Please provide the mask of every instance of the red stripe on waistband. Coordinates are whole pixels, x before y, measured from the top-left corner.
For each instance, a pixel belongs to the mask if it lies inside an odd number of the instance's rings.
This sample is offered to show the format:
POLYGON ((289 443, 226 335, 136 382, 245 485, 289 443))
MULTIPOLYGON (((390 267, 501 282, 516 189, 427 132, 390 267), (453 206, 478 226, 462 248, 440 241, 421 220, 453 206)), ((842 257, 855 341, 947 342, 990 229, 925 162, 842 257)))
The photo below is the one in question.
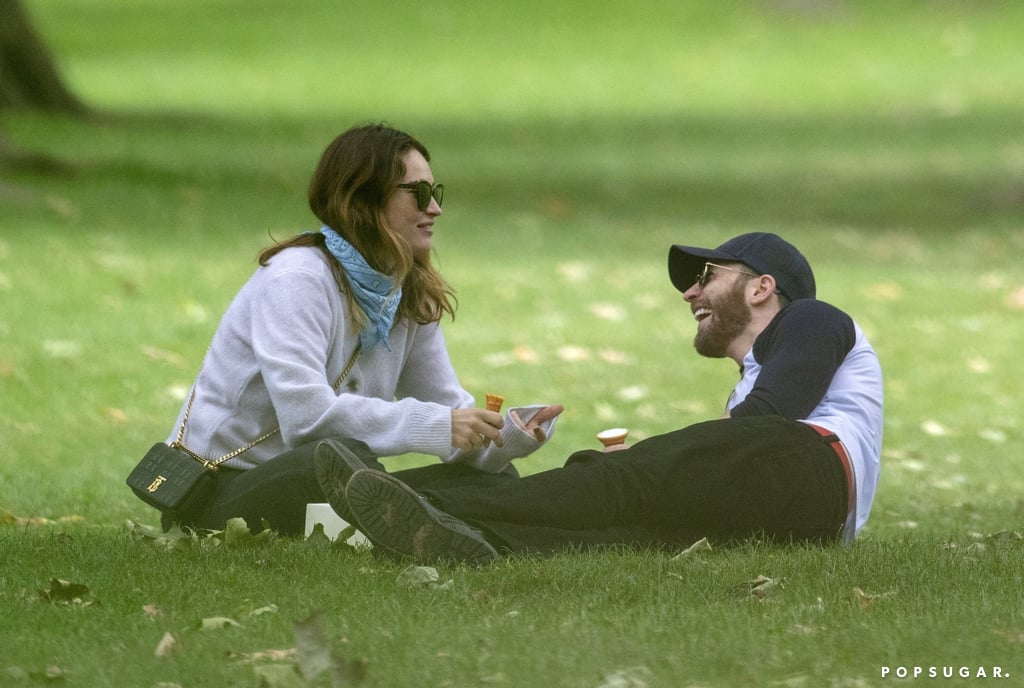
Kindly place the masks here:
POLYGON ((810 423, 805 424, 815 430, 818 434, 825 438, 832 438, 828 443, 839 458, 843 466, 847 481, 848 491, 848 514, 854 511, 856 504, 856 487, 853 468, 845 448, 841 440, 832 432, 824 428, 810 423))

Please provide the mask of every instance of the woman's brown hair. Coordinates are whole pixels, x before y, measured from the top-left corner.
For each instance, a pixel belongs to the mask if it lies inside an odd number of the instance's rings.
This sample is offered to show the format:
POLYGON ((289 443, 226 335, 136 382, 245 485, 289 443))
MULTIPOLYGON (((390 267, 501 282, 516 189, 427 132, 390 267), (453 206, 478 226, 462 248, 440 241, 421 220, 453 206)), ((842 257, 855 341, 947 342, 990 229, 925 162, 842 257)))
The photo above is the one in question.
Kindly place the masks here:
MULTIPOLYGON (((445 312, 454 318, 456 302, 453 290, 431 264, 429 255, 415 256, 405 241, 388 226, 383 211, 388 199, 407 172, 401 158, 411 150, 416 150, 429 162, 430 157, 426 147, 410 135, 382 124, 372 124, 352 128, 338 136, 325 150, 311 179, 307 192, 309 205, 314 215, 324 224, 335 230, 361 254, 370 266, 382 273, 393 275, 404 291, 397 315, 422 324, 439 321, 445 312)), ((357 326, 363 326, 365 316, 354 300, 342 267, 327 251, 323 234, 299 234, 265 249, 259 254, 259 263, 264 266, 280 251, 293 246, 317 246, 327 253, 335 277, 347 300, 357 326)))

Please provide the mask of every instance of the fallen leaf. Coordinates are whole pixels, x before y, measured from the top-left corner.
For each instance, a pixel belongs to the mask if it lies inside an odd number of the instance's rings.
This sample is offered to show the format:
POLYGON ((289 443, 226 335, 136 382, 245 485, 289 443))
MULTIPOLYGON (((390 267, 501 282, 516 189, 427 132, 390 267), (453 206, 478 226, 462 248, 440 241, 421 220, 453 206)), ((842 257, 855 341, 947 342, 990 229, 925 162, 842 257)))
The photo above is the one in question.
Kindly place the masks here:
POLYGON ((143 355, 153 360, 168 363, 178 367, 184 367, 185 363, 185 359, 177 353, 151 346, 143 346, 142 351, 143 355))
POLYGON ((879 301, 896 301, 901 300, 903 296, 903 292, 901 288, 898 284, 890 283, 875 283, 867 287, 864 292, 868 299, 879 301))
POLYGON ((412 565, 403 570, 397 577, 397 583, 411 587, 418 586, 425 586, 446 589, 452 585, 453 581, 449 580, 444 583, 439 583, 440 578, 437 569, 430 567, 412 565))
POLYGON ((921 430, 930 436, 941 437, 948 436, 952 434, 950 430, 941 423, 935 420, 926 420, 921 423, 921 430))
POLYGON ((294 660, 297 655, 296 648, 288 648, 286 649, 274 649, 245 653, 233 652, 229 653, 229 658, 237 661, 254 663, 268 660, 277 662, 294 660))
POLYGON ((226 547, 244 547, 262 545, 276 538, 276 532, 266 527, 266 523, 262 523, 263 529, 254 535, 245 520, 241 518, 233 518, 228 520, 223 531, 215 532, 211 536, 222 540, 226 547))
POLYGON ((60 667, 55 665, 51 665, 40 671, 33 671, 29 672, 29 676, 37 682, 50 683, 64 683, 66 676, 66 672, 60 667))
POLYGON ((315 545, 326 546, 330 545, 332 542, 330 538, 326 535, 323 523, 315 522, 311 533, 306 537, 306 541, 315 545))
POLYGON ((157 546, 161 546, 173 550, 187 549, 198 545, 200 541, 198 534, 193 531, 184 531, 179 525, 175 524, 166 532, 154 527, 127 520, 125 524, 125 529, 130 536, 150 543, 157 546))
POLYGON ((253 671, 257 679, 256 685, 260 688, 304 688, 310 684, 303 680, 293 665, 271 664, 253 667, 253 671))
POLYGON ((677 561, 687 559, 701 552, 710 551, 712 548, 707 538, 705 537, 692 544, 686 549, 671 559, 671 561, 677 561))
POLYGON ((1024 532, 1013 530, 1001 530, 985 536, 989 540, 995 542, 1019 542, 1024 540, 1024 532))
POLYGON ((580 262, 572 262, 568 263, 559 264, 556 269, 564 281, 573 282, 581 282, 590 278, 593 267, 589 264, 580 262))
POLYGON ((1024 644, 1024 631, 1008 631, 993 631, 995 634, 1011 644, 1024 644))
POLYGON ((80 602, 82 596, 88 593, 89 589, 85 584, 72 583, 67 580, 52 578, 48 588, 39 590, 39 594, 42 599, 52 602, 80 602))
POLYGON ((512 354, 513 359, 520 362, 529 363, 535 363, 540 359, 536 351, 529 347, 520 345, 513 347, 512 354))
POLYGON ((436 568, 424 566, 417 566, 413 565, 406 568, 398 575, 398 582, 408 585, 417 585, 435 583, 439 580, 439 574, 436 568))
POLYGON ((155 618, 163 615, 162 611, 155 605, 151 604, 143 605, 143 610, 146 615, 151 618, 155 618))
POLYGON ((19 516, 5 509, 0 509, 0 525, 25 526, 31 526, 50 525, 56 522, 59 523, 80 522, 85 520, 83 516, 77 515, 71 515, 59 517, 56 520, 41 516, 30 516, 32 517, 19 516))
POLYGON ((646 688, 649 684, 651 677, 650 669, 643 665, 630 667, 605 675, 597 688, 646 688))
POLYGON ((329 672, 331 686, 357 686, 362 684, 366 678, 368 667, 367 659, 348 660, 336 654, 327 639, 321 624, 319 611, 314 611, 306 619, 295 624, 294 631, 299 672, 307 684, 312 684, 322 673, 329 672))
POLYGON ((252 610, 249 614, 250 617, 256 617, 261 616, 267 614, 277 614, 279 610, 277 606, 273 604, 269 604, 259 608, 252 610))
POLYGON ((817 633, 822 629, 819 627, 801 624, 794 624, 789 630, 789 632, 798 635, 812 635, 817 633))
POLYGON ((213 630, 221 630, 227 628, 241 628, 242 626, 236 621, 227 617, 208 617, 201 620, 200 626, 200 630, 206 631, 213 630))
POLYGON ((633 385, 621 389, 615 394, 618 398, 624 401, 637 401, 645 398, 649 395, 649 391, 646 387, 638 385, 633 385))
POLYGON ((853 597, 854 600, 861 609, 866 609, 872 607, 875 599, 875 595, 866 593, 858 587, 854 587, 852 591, 853 597))
POLYGON ((619 305, 606 303, 594 303, 589 306, 590 312, 595 316, 601 319, 613 322, 620 322, 626 319, 626 310, 619 305))
POLYGON ((1011 308, 1024 310, 1024 285, 1013 290, 1008 296, 1006 302, 1011 308))
POLYGON ((748 581, 744 584, 749 594, 762 600, 780 589, 784 588, 784 582, 780 579, 772 579, 760 574, 756 579, 748 581))
POLYGON ((334 541, 334 546, 354 550, 363 549, 367 546, 368 542, 363 536, 361 542, 357 540, 352 540, 358 533, 356 526, 350 524, 339 532, 334 541))
POLYGON ((506 683, 508 679, 507 675, 502 672, 498 672, 496 673, 481 675, 478 680, 483 684, 497 684, 506 683))
POLYGON ((79 357, 82 353, 83 348, 81 343, 76 341, 62 340, 45 340, 43 343, 43 351, 52 358, 67 359, 79 357))
POLYGON ((978 431, 978 435, 979 437, 995 444, 1002 444, 1006 442, 1008 438, 1006 433, 1002 430, 990 428, 985 428, 978 431))
POLYGON ((629 355, 621 351, 610 349, 603 349, 598 352, 599 357, 604 361, 611 364, 626 364, 630 359, 629 355))
POLYGON ((155 657, 164 657, 168 656, 176 651, 178 647, 178 643, 177 640, 173 634, 169 632, 165 632, 158 643, 154 652, 155 657))
POLYGON ((970 358, 967 362, 967 368, 973 372, 980 374, 985 374, 991 372, 993 366, 989 360, 983 357, 977 356, 970 358))
POLYGON ((554 219, 560 219, 566 216, 571 207, 565 198, 550 196, 542 200, 541 205, 541 211, 548 217, 554 219))
POLYGON ((557 354, 560 359, 566 362, 577 362, 590 360, 592 356, 591 351, 581 346, 571 345, 566 345, 561 347, 557 350, 557 354))
POLYGON ((489 366, 494 367, 506 367, 514 364, 514 356, 509 352, 497 352, 488 354, 483 357, 484 362, 489 366))
POLYGON ((852 595, 854 600, 861 609, 868 609, 873 607, 876 601, 884 598, 893 596, 895 592, 875 593, 867 593, 858 587, 852 588, 852 595))
POLYGON ((322 628, 319 611, 314 611, 309 617, 295 624, 294 633, 299 671, 304 679, 309 682, 313 681, 323 672, 331 670, 334 664, 331 649, 322 628))
POLYGON ((121 425, 128 422, 128 417, 126 412, 122 409, 111 407, 105 407, 101 409, 102 414, 112 423, 116 425, 121 425))

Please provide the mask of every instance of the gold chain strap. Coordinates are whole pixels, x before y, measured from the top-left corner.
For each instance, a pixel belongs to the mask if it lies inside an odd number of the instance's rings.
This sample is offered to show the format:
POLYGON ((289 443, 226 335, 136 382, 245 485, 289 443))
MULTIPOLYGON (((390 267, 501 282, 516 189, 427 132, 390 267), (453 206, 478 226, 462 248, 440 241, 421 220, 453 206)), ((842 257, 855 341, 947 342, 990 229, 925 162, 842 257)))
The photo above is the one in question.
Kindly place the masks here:
MULTIPOLYGON (((220 464, 245 452, 281 431, 279 427, 265 434, 259 438, 212 461, 199 455, 188 447, 182 442, 188 420, 195 395, 195 385, 194 383, 176 439, 169 445, 180 449, 204 465, 207 469, 215 471, 220 464)), ((344 380, 352 370, 361 348, 361 342, 351 356, 345 368, 332 386, 336 393, 344 380)))

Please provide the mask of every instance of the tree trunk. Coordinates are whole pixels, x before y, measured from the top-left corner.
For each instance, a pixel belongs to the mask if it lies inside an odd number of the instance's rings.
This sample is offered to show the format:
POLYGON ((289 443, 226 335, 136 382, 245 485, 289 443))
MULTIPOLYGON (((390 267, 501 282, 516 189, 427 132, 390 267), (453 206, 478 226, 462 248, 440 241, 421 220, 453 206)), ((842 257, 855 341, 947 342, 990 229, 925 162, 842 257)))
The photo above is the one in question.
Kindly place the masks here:
POLYGON ((0 110, 25 108, 74 113, 85 112, 85 106, 65 85, 59 74, 47 48, 31 23, 19 0, 0 0, 0 110))

